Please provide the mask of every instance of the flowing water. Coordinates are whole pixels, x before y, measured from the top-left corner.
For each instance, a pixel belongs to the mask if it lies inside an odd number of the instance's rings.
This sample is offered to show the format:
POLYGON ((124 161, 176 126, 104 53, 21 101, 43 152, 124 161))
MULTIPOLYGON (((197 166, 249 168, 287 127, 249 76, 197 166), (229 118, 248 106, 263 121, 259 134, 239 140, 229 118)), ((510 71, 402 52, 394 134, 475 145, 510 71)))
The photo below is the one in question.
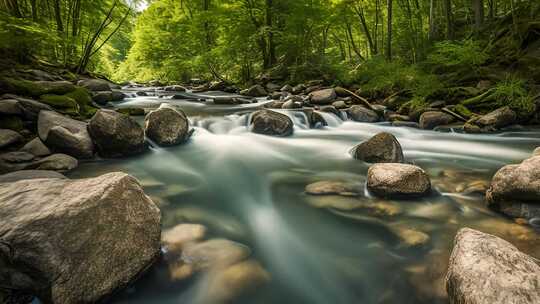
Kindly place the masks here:
MULTIPOLYGON (((153 148, 147 153, 133 158, 86 163, 73 173, 71 177, 87 177, 113 171, 124 171, 138 178, 145 190, 162 209, 163 230, 181 223, 199 223, 208 227, 210 237, 225 238, 244 244, 250 248, 252 258, 258 261, 270 274, 271 281, 232 302, 237 303, 308 303, 317 304, 340 303, 447 303, 444 287, 444 275, 456 230, 466 226, 501 236, 530 254, 540 258, 540 244, 537 232, 529 226, 519 225, 485 208, 481 194, 462 192, 469 185, 485 184, 502 165, 518 162, 528 157, 536 146, 540 146, 540 129, 487 135, 468 135, 455 132, 451 129, 439 132, 392 126, 385 123, 369 124, 352 122, 328 113, 321 113, 330 126, 311 130, 304 113, 281 111, 291 117, 295 124, 294 136, 286 138, 271 137, 251 133, 247 126, 250 113, 262 104, 262 100, 257 104, 230 106, 207 105, 199 102, 168 101, 183 109, 190 117, 195 133, 187 144, 169 148, 153 148), (368 164, 352 159, 348 151, 360 142, 382 131, 394 134, 401 143, 407 161, 422 166, 429 174, 437 194, 422 199, 402 201, 382 200, 372 197, 365 190, 362 197, 312 197, 304 193, 305 186, 316 181, 329 180, 352 181, 364 187, 368 164), (430 237, 420 246, 405 246, 398 232, 411 230, 430 237)), ((200 303, 198 293, 204 292, 201 275, 180 284, 170 284, 166 278, 148 275, 116 299, 115 303, 200 303)), ((118 107, 155 107, 166 100, 155 97, 138 97, 129 99, 118 107)))

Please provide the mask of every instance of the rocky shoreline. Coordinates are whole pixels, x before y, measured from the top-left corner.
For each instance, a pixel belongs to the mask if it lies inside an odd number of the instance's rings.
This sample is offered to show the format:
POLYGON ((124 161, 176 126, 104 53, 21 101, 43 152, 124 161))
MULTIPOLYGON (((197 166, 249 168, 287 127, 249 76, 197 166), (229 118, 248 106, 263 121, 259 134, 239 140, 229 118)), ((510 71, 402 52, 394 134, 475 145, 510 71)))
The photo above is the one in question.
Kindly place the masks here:
MULTIPOLYGON (((0 216, 8 220, 0 224, 0 277, 9 294, 0 288, 0 299, 24 302, 27 296, 37 296, 46 303, 91 303, 105 300, 138 279, 143 273, 166 276, 172 281, 182 281, 203 270, 207 275, 208 292, 203 302, 227 302, 271 279, 269 273, 251 256, 247 247, 226 239, 207 239, 206 227, 196 224, 182 224, 162 233, 160 209, 145 193, 136 179, 124 173, 110 173, 94 178, 71 180, 60 174, 76 168, 79 161, 103 158, 122 158, 144 153, 149 145, 166 146, 186 144, 194 133, 187 115, 181 110, 164 102, 160 107, 147 113, 134 110, 137 114, 146 114, 143 127, 124 112, 106 108, 107 104, 125 98, 119 86, 104 80, 84 79, 70 81, 50 80, 0 80, 0 151, 0 216)), ((391 100, 371 103, 360 92, 337 87, 326 87, 319 80, 303 85, 257 85, 240 92, 245 97, 213 98, 214 104, 229 105, 254 102, 252 98, 267 97, 273 101, 251 114, 248 124, 251 132, 271 136, 291 136, 294 132, 294 123, 288 116, 273 109, 305 111, 313 128, 327 125, 319 112, 346 113, 351 120, 368 123, 388 121, 397 126, 405 126, 431 130, 450 125, 471 133, 496 132, 523 122, 509 107, 503 107, 482 115, 467 116, 454 105, 439 103, 418 111, 392 111, 391 100)), ((535 303, 539 301, 540 272, 537 260, 521 252, 501 239, 470 229, 462 229, 456 237, 446 281, 450 303, 535 303)), ((418 166, 407 163, 398 140, 390 133, 381 133, 351 148, 351 158, 369 164, 366 188, 375 197, 403 200, 434 195, 429 174, 418 166)), ((530 158, 517 165, 507 165, 497 172, 485 194, 487 206, 507 216, 526 223, 540 218, 540 157, 536 150, 530 158)), ((328 180, 306 185, 305 194, 313 196, 356 196, 365 190, 357 181, 328 180)), ((422 231, 390 227, 403 246, 418 247, 429 241, 429 236, 422 231)), ((172 93, 172 99, 192 99, 182 85, 163 86, 160 91, 172 93)), ((213 90, 236 92, 235 88, 219 82, 191 88, 194 92, 213 90)), ((366 206, 376 212, 391 212, 387 205, 366 206)), ((139 97, 146 93, 139 86, 132 85, 139 97)))

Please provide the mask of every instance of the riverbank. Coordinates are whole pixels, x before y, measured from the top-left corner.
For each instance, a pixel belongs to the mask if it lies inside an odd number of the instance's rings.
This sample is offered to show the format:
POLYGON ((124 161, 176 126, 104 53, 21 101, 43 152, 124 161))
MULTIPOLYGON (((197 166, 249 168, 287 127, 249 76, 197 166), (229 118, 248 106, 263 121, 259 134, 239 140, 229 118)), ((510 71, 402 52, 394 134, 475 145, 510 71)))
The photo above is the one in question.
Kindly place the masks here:
MULTIPOLYGON (((162 234, 160 244, 152 243, 150 253, 162 249, 161 259, 126 291, 117 293, 112 303, 183 300, 190 303, 224 302, 254 303, 263 301, 293 303, 364 302, 447 303, 445 276, 455 234, 461 227, 469 227, 504 238, 535 258, 539 256, 536 216, 529 218, 510 219, 488 208, 484 201, 484 193, 490 186, 493 175, 503 166, 529 158, 534 148, 540 145, 538 128, 530 127, 501 130, 492 134, 466 134, 457 125, 438 125, 435 132, 410 124, 401 124, 389 121, 374 107, 377 103, 349 96, 337 96, 324 104, 313 104, 310 98, 333 94, 321 84, 315 91, 286 97, 286 90, 277 89, 281 100, 224 93, 190 93, 179 87, 167 89, 132 85, 121 90, 126 96, 124 101, 107 104, 101 115, 130 128, 117 128, 109 121, 97 124, 104 133, 93 131, 91 125, 102 119, 76 120, 84 123, 97 158, 79 158, 79 168, 65 173, 71 180, 51 183, 77 183, 80 178, 95 178, 111 172, 123 171, 136 178, 141 188, 160 209, 162 234), (429 179, 429 194, 425 189, 410 198, 392 197, 377 191, 374 183, 369 183, 369 171, 375 161, 364 157, 370 153, 358 153, 358 146, 380 133, 392 134, 395 138, 391 153, 377 153, 388 148, 385 144, 367 149, 377 154, 398 156, 386 160, 419 166, 429 179), (166 131, 164 135, 175 135, 170 142, 161 137, 144 139, 144 130, 149 128, 141 116, 157 109, 166 112, 167 117, 157 120, 179 122, 155 128, 162 131, 169 125, 177 126, 166 131), (133 138, 140 139, 142 130, 143 139, 132 142, 129 146, 98 142, 115 138, 114 134, 134 134, 133 138), (302 104, 296 109, 273 108, 276 103, 302 104), (110 113, 114 110, 141 115, 128 118, 110 113), (103 147, 125 152, 112 158, 103 147), (377 122, 356 122, 355 117, 377 118, 377 122), (161 103, 168 103, 173 109, 160 107, 161 103), (336 102, 348 106, 338 110, 336 102), (224 282, 235 282, 232 288, 224 282)), ((111 188, 113 179, 104 176, 98 183, 111 188)), ((12 189, 3 194, 20 198, 14 183, 12 189)), ((147 260, 131 270, 145 271, 147 260)), ((128 281, 135 279, 134 271, 124 277, 128 281)), ((73 275, 68 280, 75 282, 83 277, 73 275)), ((113 222, 122 223, 125 219, 113 217, 113 222)), ((140 256, 138 248, 133 248, 134 257, 140 256)), ((397 183, 408 180, 405 174, 397 183)), ((39 183, 24 182, 39 188, 39 183)), ((35 204, 44 203, 36 196, 35 204)), ((442 106, 435 112, 444 113, 442 106)), ((52 119, 56 124, 64 119, 52 119)), ((73 131, 71 122, 66 129, 73 131)))

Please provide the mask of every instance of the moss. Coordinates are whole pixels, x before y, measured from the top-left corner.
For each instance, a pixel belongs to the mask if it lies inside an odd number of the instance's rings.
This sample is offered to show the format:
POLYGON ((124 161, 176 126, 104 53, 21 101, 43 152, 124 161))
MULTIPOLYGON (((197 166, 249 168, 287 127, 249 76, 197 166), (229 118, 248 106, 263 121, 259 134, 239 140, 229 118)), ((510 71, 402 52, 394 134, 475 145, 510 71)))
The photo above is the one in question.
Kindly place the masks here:
POLYGON ((56 109, 66 112, 78 114, 80 110, 80 106, 73 98, 63 95, 46 94, 40 97, 40 101, 51 106, 56 109))
POLYGON ((0 116, 0 129, 8 129, 16 131, 21 131, 24 127, 23 122, 20 117, 11 115, 7 115, 9 116, 0 116))
POLYGON ((469 118, 470 118, 475 114, 469 110, 466 106, 459 104, 454 106, 453 106, 452 110, 461 116, 468 119, 469 118))
POLYGON ((83 106, 88 106, 92 104, 92 99, 87 89, 80 87, 75 87, 77 88, 73 91, 64 95, 73 99, 82 107, 83 106))
POLYGON ((0 79, 0 85, 2 93, 11 93, 24 96, 34 97, 38 97, 42 95, 49 94, 57 94, 61 95, 75 90, 75 86, 67 81, 32 81, 8 78, 0 79))

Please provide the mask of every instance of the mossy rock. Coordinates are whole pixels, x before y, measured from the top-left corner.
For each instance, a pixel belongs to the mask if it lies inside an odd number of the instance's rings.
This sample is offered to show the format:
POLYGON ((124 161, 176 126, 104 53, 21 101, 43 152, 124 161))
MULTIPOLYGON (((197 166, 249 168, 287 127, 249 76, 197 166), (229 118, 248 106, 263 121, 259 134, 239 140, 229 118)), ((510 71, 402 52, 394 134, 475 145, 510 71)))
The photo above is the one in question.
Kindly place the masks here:
POLYGON ((466 106, 459 104, 455 105, 454 105, 451 110, 463 117, 468 119, 474 116, 474 113, 469 110, 466 106))
POLYGON ((20 131, 24 129, 24 125, 22 120, 20 117, 13 115, 0 115, 0 129, 7 129, 19 132, 20 131))
POLYGON ((72 83, 65 81, 35 81, 21 80, 6 78, 2 78, 4 79, 0 79, 0 93, 10 93, 25 96, 34 97, 38 97, 47 94, 53 94, 62 95, 73 91, 77 88, 72 83))
POLYGON ((82 107, 85 106, 91 106, 92 104, 92 99, 87 89, 80 87, 76 87, 75 90, 64 95, 73 99, 82 107))
POLYGON ((59 111, 63 113, 72 115, 76 115, 80 114, 80 110, 81 108, 75 99, 64 95, 45 94, 47 95, 41 95, 40 100, 41 102, 51 106, 59 111))

